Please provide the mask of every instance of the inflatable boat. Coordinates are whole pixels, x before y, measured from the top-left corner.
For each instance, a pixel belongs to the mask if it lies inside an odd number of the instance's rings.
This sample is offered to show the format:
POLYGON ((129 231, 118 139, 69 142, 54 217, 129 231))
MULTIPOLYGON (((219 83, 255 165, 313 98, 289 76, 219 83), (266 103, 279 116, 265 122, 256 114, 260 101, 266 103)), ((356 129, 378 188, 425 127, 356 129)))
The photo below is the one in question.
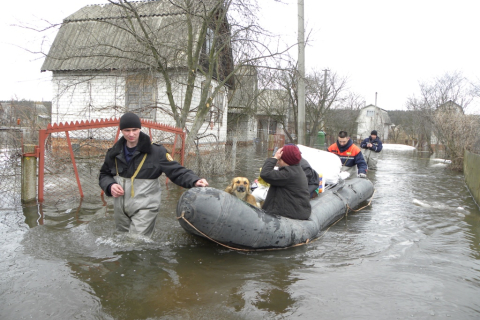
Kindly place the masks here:
POLYGON ((342 180, 334 186, 327 189, 316 198, 311 200, 312 212, 309 220, 296 220, 268 213, 243 201, 228 193, 214 188, 193 188, 186 191, 179 200, 176 214, 181 226, 189 233, 206 238, 224 246, 235 249, 252 249, 285 248, 307 243, 320 236, 321 232, 340 219, 350 210, 354 209, 373 196, 374 190, 373 184, 368 179, 355 178, 348 180, 342 180))

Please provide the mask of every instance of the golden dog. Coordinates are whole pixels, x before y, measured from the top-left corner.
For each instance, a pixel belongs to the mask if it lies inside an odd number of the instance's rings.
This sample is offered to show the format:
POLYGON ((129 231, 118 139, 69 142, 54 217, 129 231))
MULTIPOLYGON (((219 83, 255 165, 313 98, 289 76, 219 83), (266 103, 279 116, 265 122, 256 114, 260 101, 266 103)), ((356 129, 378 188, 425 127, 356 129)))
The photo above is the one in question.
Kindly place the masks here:
POLYGON ((255 198, 251 193, 250 187, 250 183, 248 179, 244 177, 236 177, 232 179, 231 183, 225 190, 225 192, 229 193, 246 202, 256 207, 257 207, 257 203, 255 198))

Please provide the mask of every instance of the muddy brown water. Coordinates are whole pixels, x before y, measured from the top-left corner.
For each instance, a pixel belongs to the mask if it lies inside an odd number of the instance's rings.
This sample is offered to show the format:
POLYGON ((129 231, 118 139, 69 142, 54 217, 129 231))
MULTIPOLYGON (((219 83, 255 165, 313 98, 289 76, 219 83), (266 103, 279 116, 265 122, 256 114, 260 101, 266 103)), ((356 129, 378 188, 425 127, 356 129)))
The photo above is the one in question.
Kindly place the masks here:
MULTIPOLYGON (((281 251, 244 253, 231 251, 186 233, 175 219, 176 203, 183 190, 171 184, 162 192, 163 208, 158 218, 155 235, 151 240, 115 235, 111 205, 105 206, 96 199, 85 199, 80 208, 77 202, 66 210, 53 207, 43 207, 43 221, 36 206, 11 208, 0 211, 0 319, 326 319, 480 319, 480 212, 465 186, 462 175, 448 171, 443 163, 430 159, 427 154, 415 151, 385 150, 378 163, 378 170, 369 172, 369 178, 375 183, 376 191, 371 206, 340 221, 320 239, 308 245, 281 251)), ((254 179, 266 155, 251 148, 252 157, 240 165, 236 173, 254 179)), ((231 177, 207 177, 212 187, 224 189, 231 177)))

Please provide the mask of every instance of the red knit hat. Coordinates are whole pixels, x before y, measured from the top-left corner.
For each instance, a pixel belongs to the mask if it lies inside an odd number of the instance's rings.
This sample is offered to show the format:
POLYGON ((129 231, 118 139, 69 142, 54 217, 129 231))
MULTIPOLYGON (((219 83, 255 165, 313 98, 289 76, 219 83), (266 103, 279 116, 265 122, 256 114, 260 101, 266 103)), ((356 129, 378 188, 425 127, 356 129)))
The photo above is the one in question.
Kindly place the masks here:
POLYGON ((296 145, 290 144, 289 145, 285 145, 282 150, 283 152, 281 159, 286 163, 289 165, 295 165, 299 163, 302 157, 301 158, 301 153, 299 149, 296 145))

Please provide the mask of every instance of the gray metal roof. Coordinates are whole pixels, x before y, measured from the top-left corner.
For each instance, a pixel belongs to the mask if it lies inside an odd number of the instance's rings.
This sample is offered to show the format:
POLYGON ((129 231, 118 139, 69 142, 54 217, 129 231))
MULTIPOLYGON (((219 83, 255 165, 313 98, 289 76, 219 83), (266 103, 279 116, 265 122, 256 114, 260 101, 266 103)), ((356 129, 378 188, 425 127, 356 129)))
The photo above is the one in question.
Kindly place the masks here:
MULTIPOLYGON (((42 66, 41 71, 104 70, 120 69, 118 70, 148 69, 156 65, 152 51, 141 43, 148 37, 157 49, 162 62, 169 68, 186 66, 186 45, 187 34, 186 17, 183 10, 172 4, 173 1, 159 0, 160 1, 136 2, 130 3, 142 19, 145 33, 136 22, 132 13, 117 5, 111 4, 86 6, 66 18, 61 27, 42 66)), ((198 32, 201 23, 200 19, 193 19, 193 33, 198 32)), ((200 1, 199 9, 204 8, 204 1, 200 1)))

